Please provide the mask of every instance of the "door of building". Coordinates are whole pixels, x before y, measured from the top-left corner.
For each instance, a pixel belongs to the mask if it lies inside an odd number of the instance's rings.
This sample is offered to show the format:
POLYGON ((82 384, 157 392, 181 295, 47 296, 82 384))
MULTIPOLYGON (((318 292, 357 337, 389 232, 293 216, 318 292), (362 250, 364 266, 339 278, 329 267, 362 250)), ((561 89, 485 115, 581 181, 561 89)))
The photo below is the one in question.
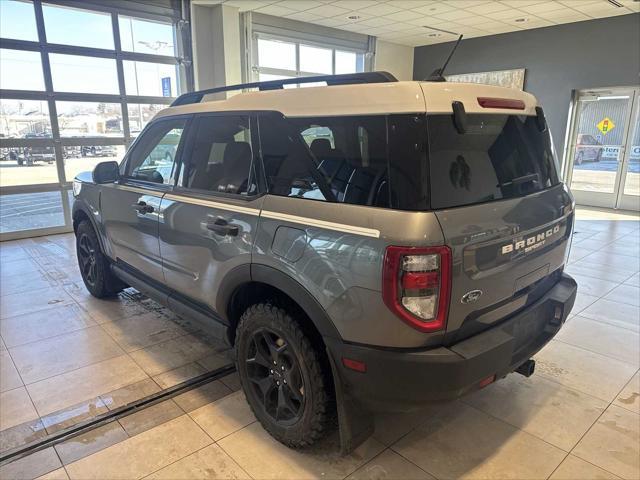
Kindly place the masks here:
POLYGON ((565 176, 578 204, 600 207, 630 210, 640 210, 640 127, 639 88, 610 88, 577 91, 570 128, 569 146, 565 160, 565 176))

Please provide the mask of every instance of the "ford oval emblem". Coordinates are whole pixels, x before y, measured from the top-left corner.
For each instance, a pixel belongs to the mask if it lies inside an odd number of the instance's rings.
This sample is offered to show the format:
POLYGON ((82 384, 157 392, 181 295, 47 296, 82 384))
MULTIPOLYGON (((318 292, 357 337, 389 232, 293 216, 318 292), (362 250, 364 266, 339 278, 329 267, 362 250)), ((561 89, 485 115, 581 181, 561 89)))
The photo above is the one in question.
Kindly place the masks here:
POLYGON ((461 299, 461 303, 466 304, 468 304, 476 302, 480 297, 483 293, 481 290, 472 290, 463 295, 461 299))

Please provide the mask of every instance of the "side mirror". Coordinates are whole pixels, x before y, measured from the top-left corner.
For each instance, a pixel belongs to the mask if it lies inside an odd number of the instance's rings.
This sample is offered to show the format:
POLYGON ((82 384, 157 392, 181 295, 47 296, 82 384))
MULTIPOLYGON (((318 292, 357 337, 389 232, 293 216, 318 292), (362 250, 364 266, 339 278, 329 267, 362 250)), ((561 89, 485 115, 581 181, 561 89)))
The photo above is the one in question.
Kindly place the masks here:
POLYGON ((119 164, 115 161, 106 161, 100 163, 96 165, 92 173, 93 180, 96 184, 100 184, 113 183, 117 181, 119 177, 119 164))

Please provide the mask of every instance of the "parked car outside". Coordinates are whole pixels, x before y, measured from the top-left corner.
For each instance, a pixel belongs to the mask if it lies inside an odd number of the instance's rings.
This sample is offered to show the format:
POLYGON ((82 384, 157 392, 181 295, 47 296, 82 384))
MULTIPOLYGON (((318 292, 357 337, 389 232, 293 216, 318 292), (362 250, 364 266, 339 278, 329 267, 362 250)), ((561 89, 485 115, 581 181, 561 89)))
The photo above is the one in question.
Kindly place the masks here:
POLYGON ((587 134, 579 134, 577 140, 575 152, 575 164, 580 165, 587 161, 598 162, 602 159, 603 147, 599 141, 591 135, 587 134))

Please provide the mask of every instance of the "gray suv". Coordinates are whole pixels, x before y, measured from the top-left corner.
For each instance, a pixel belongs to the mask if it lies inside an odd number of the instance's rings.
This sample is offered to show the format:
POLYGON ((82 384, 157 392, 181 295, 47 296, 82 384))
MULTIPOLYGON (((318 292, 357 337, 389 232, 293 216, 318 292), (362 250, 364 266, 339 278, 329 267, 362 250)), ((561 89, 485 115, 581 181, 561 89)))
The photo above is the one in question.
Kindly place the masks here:
POLYGON ((560 330, 574 303, 577 283, 564 272, 575 215, 571 194, 558 177, 556 161, 544 114, 532 95, 511 89, 479 85, 395 81, 388 73, 374 73, 256 83, 184 94, 148 124, 119 163, 106 161, 75 179, 73 217, 80 267, 86 287, 96 298, 111 296, 130 285, 193 321, 204 323, 230 346, 247 400, 263 427, 286 446, 301 447, 314 443, 337 421, 343 450, 350 450, 372 433, 371 411, 407 411, 428 402, 451 399, 485 386, 515 371, 528 376, 533 372, 533 356, 560 330), (210 97, 235 88, 250 90, 227 99, 208 101, 210 97), (285 84, 323 81, 327 86, 283 89, 285 84), (166 160, 166 144, 175 145, 175 155, 166 160))

